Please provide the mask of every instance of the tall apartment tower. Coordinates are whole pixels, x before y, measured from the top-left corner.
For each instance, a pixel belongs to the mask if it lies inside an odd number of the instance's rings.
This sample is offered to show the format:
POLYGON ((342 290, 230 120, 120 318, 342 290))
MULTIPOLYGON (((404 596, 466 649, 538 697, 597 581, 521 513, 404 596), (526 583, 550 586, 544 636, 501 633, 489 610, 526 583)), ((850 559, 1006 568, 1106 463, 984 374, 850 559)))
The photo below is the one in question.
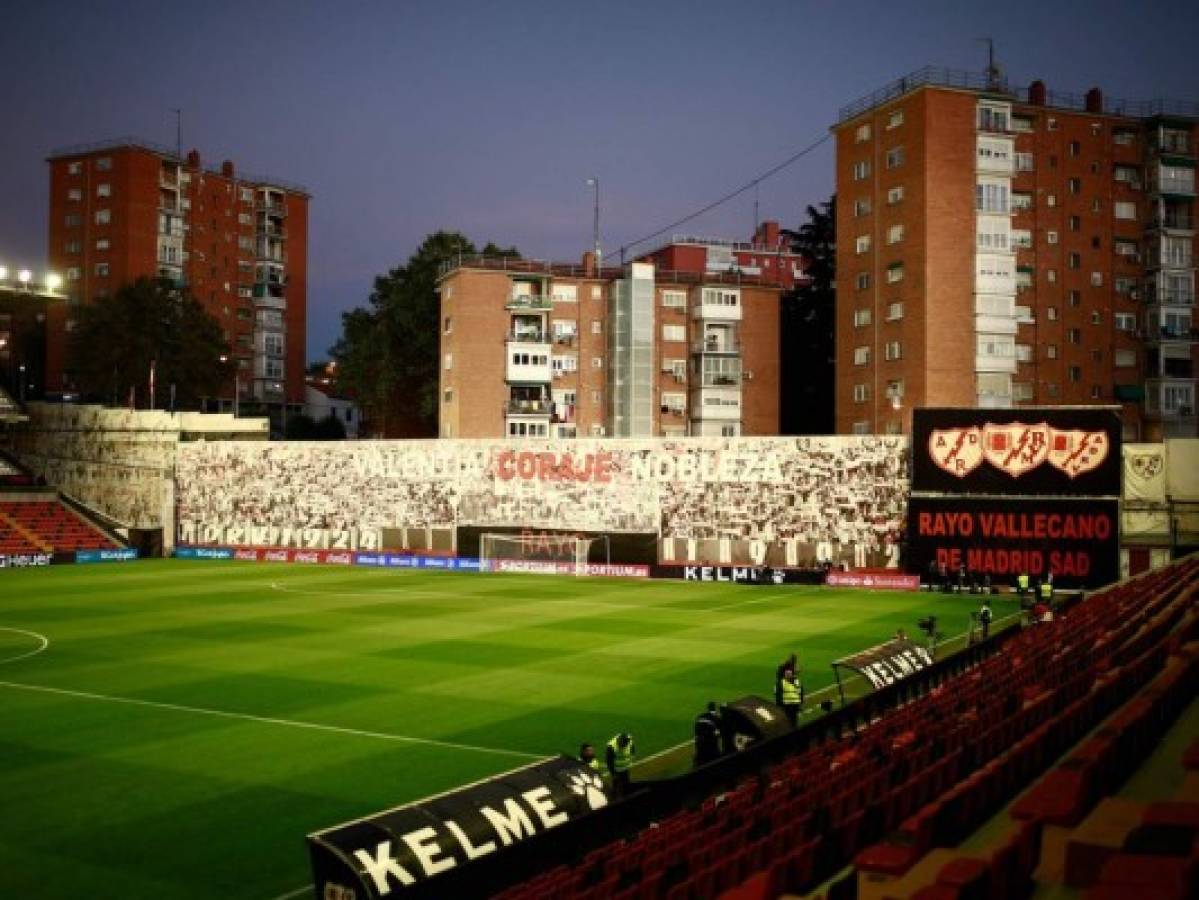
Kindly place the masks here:
MULTIPOLYGON (((50 155, 49 260, 65 279, 63 288, 72 303, 87 303, 143 276, 161 276, 187 287, 221 326, 237 360, 237 384, 231 382, 219 404, 227 409, 237 400, 281 420, 286 410, 303 405, 305 368, 308 192, 301 187, 272 178, 237 174, 231 161, 206 169, 194 149, 182 158, 173 150, 133 138, 61 149, 50 155)), ((71 390, 64 352, 66 324, 62 316, 51 324, 50 390, 71 390)))
POLYGON ((698 435, 766 435, 778 432, 779 404, 778 284, 735 272, 662 271, 649 261, 598 270, 590 253, 581 266, 499 258, 463 257, 446 265, 439 282, 442 317, 440 395, 440 435, 457 438, 566 438, 595 436, 642 437, 698 435))
POLYGON ((998 77, 928 68, 909 75, 844 108, 836 125, 837 219, 837 432, 842 433, 907 432, 913 407, 1121 404, 1127 439, 1196 435, 1195 228, 1195 157, 1199 103, 1106 101, 1097 88, 1081 96, 1052 93, 1040 82, 1017 90, 998 77))

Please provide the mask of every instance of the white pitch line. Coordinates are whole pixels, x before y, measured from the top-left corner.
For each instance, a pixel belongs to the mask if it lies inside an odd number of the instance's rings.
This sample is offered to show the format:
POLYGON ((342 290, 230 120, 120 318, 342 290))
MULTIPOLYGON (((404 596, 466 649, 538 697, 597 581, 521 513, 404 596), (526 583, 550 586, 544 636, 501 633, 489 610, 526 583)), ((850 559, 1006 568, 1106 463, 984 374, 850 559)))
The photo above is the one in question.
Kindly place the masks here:
POLYGON ((305 893, 313 891, 314 887, 313 883, 292 891, 278 896, 271 900, 288 900, 300 896, 305 893))
POLYGON ((110 702, 245 721, 384 740, 496 755, 538 760, 547 759, 545 755, 536 754, 520 751, 350 728, 346 727, 263 716, 149 700, 133 698, 16 682, 0 681, 0 687, 110 702))
POLYGON ((50 643, 49 639, 45 636, 39 633, 16 628, 6 627, 0 627, 0 631, 15 633, 31 637, 41 642, 39 646, 33 650, 16 656, 0 659, 0 664, 11 663, 37 655, 46 650, 50 643))

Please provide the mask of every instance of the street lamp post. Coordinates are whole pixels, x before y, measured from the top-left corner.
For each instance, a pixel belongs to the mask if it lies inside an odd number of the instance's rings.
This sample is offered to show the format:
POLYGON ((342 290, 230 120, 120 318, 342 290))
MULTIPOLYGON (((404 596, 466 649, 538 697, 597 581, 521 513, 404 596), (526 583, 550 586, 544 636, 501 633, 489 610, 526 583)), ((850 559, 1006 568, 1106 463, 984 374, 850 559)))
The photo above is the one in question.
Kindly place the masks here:
POLYGON ((19 364, 19 391, 21 404, 24 405, 26 398, 26 368, 25 364, 19 364))

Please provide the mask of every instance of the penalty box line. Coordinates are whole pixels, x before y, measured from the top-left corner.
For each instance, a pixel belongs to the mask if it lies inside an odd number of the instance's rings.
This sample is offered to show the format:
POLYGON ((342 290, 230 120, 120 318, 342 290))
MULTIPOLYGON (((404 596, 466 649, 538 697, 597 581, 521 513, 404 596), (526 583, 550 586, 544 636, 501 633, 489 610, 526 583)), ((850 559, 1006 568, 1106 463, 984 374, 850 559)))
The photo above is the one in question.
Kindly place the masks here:
POLYGON ((10 681, 0 681, 0 686, 12 689, 107 702, 249 722, 418 745, 531 760, 546 760, 547 756, 528 752, 367 730, 310 722, 156 701, 10 681))

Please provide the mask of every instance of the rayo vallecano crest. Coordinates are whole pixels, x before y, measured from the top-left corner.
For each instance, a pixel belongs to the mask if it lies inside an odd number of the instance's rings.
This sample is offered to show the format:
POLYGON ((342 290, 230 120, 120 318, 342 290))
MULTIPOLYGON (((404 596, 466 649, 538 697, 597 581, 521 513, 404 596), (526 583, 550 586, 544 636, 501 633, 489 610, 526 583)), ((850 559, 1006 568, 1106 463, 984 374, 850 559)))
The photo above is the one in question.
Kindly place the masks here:
POLYGON ((1130 455, 1129 462, 1132 471, 1139 477, 1146 480, 1154 478, 1162 471, 1163 457, 1156 453, 1130 455))
POLYGON ((937 466, 960 478, 965 478, 984 461, 1015 478, 1047 462, 1072 479, 1099 466, 1110 452, 1110 441, 1104 431, 1056 430, 1046 423, 1030 424, 1014 422, 1002 424, 987 423, 982 428, 972 427, 931 431, 928 447, 930 457, 937 466))
POLYGON ((939 467, 959 477, 964 477, 980 465, 983 459, 981 430, 975 427, 931 431, 928 446, 930 456, 939 467))

